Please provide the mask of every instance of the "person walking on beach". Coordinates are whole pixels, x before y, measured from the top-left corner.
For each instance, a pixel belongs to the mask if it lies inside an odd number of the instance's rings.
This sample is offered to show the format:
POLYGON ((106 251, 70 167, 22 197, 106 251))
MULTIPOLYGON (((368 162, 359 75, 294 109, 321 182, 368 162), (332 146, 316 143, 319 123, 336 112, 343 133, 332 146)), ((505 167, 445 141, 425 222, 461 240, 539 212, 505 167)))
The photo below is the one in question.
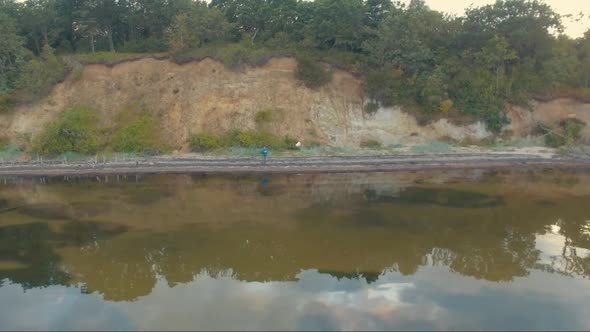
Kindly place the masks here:
POLYGON ((267 159, 268 151, 266 147, 263 147, 261 151, 261 153, 263 160, 263 164, 266 165, 267 159))

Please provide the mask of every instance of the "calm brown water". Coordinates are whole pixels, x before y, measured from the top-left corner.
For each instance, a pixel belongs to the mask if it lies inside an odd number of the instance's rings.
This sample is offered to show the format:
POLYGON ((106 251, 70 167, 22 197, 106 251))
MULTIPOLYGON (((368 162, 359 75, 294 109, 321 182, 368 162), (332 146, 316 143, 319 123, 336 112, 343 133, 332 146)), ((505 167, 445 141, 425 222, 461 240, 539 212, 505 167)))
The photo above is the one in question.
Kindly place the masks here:
POLYGON ((449 172, 224 177, 180 175, 170 176, 30 179, 0 178, 0 329, 225 329, 362 329, 590 329, 590 173, 555 171, 449 172))

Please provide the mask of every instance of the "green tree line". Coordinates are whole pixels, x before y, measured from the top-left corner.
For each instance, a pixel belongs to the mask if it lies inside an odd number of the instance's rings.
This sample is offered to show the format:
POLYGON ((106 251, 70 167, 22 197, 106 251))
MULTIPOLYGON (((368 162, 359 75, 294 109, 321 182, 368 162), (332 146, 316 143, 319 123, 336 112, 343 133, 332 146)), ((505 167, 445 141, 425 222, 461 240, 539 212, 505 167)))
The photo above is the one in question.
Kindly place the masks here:
POLYGON ((64 78, 67 67, 61 55, 102 52, 181 54, 205 48, 222 51, 230 45, 240 44, 245 53, 254 50, 286 50, 317 60, 342 64, 362 74, 366 81, 366 92, 372 103, 383 106, 402 105, 418 109, 428 115, 453 113, 483 119, 491 130, 498 130, 508 121, 504 111, 506 103, 524 103, 534 96, 566 95, 581 98, 590 98, 590 29, 581 38, 573 39, 563 34, 562 17, 541 0, 499 0, 489 5, 468 8, 463 16, 455 16, 432 10, 421 0, 412 0, 408 4, 386 0, 212 0, 208 2, 188 0, 28 0, 20 3, 14 0, 0 0, 0 103, 17 95, 26 100, 27 96, 46 93, 47 87, 64 78))

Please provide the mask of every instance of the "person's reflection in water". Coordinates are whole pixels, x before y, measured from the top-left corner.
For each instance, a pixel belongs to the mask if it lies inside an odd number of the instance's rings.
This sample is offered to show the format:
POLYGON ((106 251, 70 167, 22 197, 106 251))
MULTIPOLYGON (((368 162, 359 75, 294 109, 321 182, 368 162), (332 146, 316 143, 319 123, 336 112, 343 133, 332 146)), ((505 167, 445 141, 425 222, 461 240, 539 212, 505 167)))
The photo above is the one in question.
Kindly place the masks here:
POLYGON ((267 176, 265 175, 263 175, 261 179, 261 182, 260 182, 262 186, 268 186, 269 182, 269 180, 267 176))
POLYGON ((269 178, 267 174, 263 174, 261 177, 260 182, 258 188, 258 192, 262 195, 270 195, 271 193, 269 185, 269 178))

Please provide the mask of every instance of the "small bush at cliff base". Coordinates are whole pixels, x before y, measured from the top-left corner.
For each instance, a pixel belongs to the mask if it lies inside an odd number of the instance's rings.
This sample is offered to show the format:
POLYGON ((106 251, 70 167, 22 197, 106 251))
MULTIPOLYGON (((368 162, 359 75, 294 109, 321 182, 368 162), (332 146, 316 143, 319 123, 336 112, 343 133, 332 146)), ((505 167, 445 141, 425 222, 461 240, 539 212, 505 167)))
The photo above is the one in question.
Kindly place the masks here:
POLYGON ((303 82, 306 87, 311 88, 318 88, 326 84, 330 81, 332 77, 331 73, 322 67, 322 66, 312 59, 308 57, 299 57, 298 60, 298 64, 296 72, 296 77, 303 82))
POLYGON ((160 142, 157 134, 158 130, 157 131, 155 120, 151 114, 145 114, 136 118, 117 130, 114 134, 111 146, 117 152, 123 152, 132 153, 132 152, 156 154, 164 148, 160 142))
POLYGON ((260 140, 254 132, 250 132, 240 131, 236 130, 230 134, 228 141, 230 146, 249 147, 253 147, 257 146, 257 142, 260 140))
POLYGON ((576 141, 581 137, 581 132, 586 125, 583 121, 575 119, 568 119, 561 122, 560 125, 564 130, 565 134, 565 141, 566 145, 570 145, 576 141))
POLYGON ((222 135, 216 136, 216 135, 205 133, 192 134, 189 139, 189 143, 193 151, 201 152, 214 150, 220 148, 238 147, 243 148, 258 148, 265 147, 275 149, 297 149, 296 145, 297 140, 289 136, 282 138, 264 130, 260 131, 248 131, 234 130, 222 135))
POLYGON ((217 148, 221 147, 221 142, 219 138, 210 134, 206 133, 200 133, 196 134, 192 134, 189 139, 189 143, 193 151, 201 152, 206 151, 213 150, 217 148))
POLYGON ((79 108, 69 110, 63 113, 59 119, 44 129, 34 143, 33 150, 38 153, 45 155, 54 156, 67 152, 77 152, 85 154, 92 154, 98 151, 101 143, 98 126, 98 117, 87 109, 79 108))
POLYGON ((382 145, 379 141, 372 139, 368 139, 370 140, 365 140, 361 141, 360 146, 360 147, 372 149, 379 149, 383 146, 382 145))
POLYGON ((299 148, 295 145, 299 142, 297 140, 287 135, 284 139, 284 147, 289 150, 296 150, 299 148))
POLYGON ((237 131, 230 132, 227 146, 250 147, 261 147, 265 146, 269 148, 280 149, 285 147, 283 140, 267 131, 237 131))
POLYGON ((556 148, 560 147, 564 145, 565 145, 565 141, 564 137, 560 135, 553 132, 550 132, 546 134, 545 139, 545 145, 549 147, 556 148))
POLYGON ((545 145, 556 148, 566 145, 571 145, 581 138, 581 132, 586 125, 583 121, 575 119, 567 119, 562 121, 555 127, 548 127, 540 126, 535 131, 536 133, 544 135, 545 145))

